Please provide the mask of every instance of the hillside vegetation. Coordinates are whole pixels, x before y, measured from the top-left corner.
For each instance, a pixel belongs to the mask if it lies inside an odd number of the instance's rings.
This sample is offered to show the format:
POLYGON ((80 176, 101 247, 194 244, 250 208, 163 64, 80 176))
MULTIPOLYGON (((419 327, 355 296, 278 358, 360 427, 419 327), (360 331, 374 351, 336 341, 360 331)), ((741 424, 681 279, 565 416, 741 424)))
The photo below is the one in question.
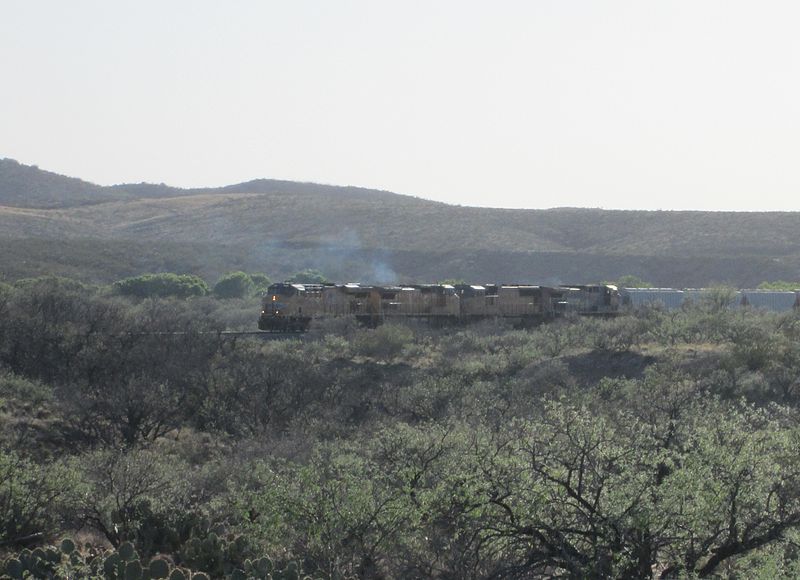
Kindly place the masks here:
POLYGON ((659 285, 696 286, 722 282, 744 287, 769 279, 794 279, 800 266, 800 248, 795 237, 800 228, 799 213, 657 212, 586 209, 517 210, 460 207, 382 191, 270 180, 259 180, 227 187, 186 190, 160 185, 140 184, 103 187, 0 159, 0 239, 12 250, 0 259, 0 275, 10 279, 49 272, 83 273, 86 279, 100 281, 166 268, 213 277, 234 267, 285 274, 303 267, 321 268, 335 278, 382 282, 440 279, 446 277, 486 281, 521 281, 547 283, 609 279, 632 273, 659 285), (61 255, 54 267, 42 268, 51 250, 61 255), (106 262, 113 262, 113 276, 106 275, 106 262))
MULTIPOLYGON (((645 310, 610 319, 569 319, 527 330, 513 330, 498 322, 444 329, 389 324, 370 330, 345 317, 314 328, 305 340, 264 341, 248 337, 226 338, 217 331, 233 326, 237 305, 253 313, 253 300, 125 295, 63 279, 42 278, 0 287, 0 576, 14 578, 305 578, 323 579, 456 578, 468 580, 558 578, 798 578, 800 530, 800 426, 800 316, 728 310, 710 299, 676 312, 645 310)), ((169 275, 158 282, 180 286, 193 281, 169 275)))

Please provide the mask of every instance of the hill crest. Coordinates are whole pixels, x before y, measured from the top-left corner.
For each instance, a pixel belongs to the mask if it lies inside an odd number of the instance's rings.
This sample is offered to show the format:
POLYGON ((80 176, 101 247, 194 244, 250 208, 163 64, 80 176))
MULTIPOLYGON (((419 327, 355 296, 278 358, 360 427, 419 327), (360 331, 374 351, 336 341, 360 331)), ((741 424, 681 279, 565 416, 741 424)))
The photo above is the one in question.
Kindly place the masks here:
POLYGON ((26 165, 10 158, 0 158, 0 206, 45 209, 65 208, 119 201, 139 199, 155 199, 210 194, 244 193, 267 194, 279 193, 296 195, 315 194, 333 194, 350 197, 367 196, 381 198, 392 197, 419 198, 387 191, 351 186, 345 186, 262 178, 219 187, 187 188, 174 187, 163 183, 126 183, 106 186, 40 169, 37 165, 26 165))

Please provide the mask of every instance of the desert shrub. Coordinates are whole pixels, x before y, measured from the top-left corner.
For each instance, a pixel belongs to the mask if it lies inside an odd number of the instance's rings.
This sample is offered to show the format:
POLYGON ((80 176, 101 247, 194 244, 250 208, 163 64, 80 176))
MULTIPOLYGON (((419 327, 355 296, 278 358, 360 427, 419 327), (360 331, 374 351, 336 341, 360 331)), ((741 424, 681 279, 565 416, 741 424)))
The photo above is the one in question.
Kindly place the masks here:
POLYGON ((725 286, 717 286, 705 290, 700 299, 700 305, 711 312, 718 312, 726 310, 735 305, 736 299, 736 289, 725 286))
POLYGON ((124 307, 96 294, 93 289, 70 281, 56 278, 44 278, 18 282, 5 305, 5 315, 0 330, 0 361, 15 373, 51 382, 57 378, 68 376, 75 358, 96 336, 117 331, 122 327, 121 322, 124 318, 124 307))
POLYGON ((216 358, 207 378, 207 388, 199 402, 200 408, 194 417, 199 428, 213 428, 236 435, 260 435, 285 428, 294 418, 307 412, 312 405, 321 399, 334 378, 327 375, 321 360, 314 360, 325 356, 326 348, 322 345, 317 345, 312 348, 304 348, 296 341, 276 342, 260 343, 253 342, 242 344, 223 358, 216 358))
POLYGON ((38 409, 50 403, 53 399, 53 391, 51 387, 40 382, 32 380, 10 373, 0 371, 0 410, 5 404, 14 408, 33 410, 38 409))
POLYGON ((779 356, 780 352, 788 348, 788 342, 783 334, 776 332, 767 325, 761 323, 762 317, 750 318, 738 318, 730 324, 728 333, 731 344, 730 363, 736 366, 742 366, 752 371, 764 368, 779 356))
POLYGON ((59 395, 62 400, 64 420, 69 427, 71 436, 83 443, 130 447, 149 441, 153 441, 177 429, 185 420, 190 394, 188 385, 178 383, 174 384, 145 375, 116 376, 107 382, 95 384, 80 384, 60 389, 59 395))
POLYGON ((558 357, 573 345, 574 339, 572 335, 573 330, 572 325, 555 321, 554 323, 542 325, 532 333, 532 342, 538 351, 550 357, 558 357))
POLYGON ((55 534, 70 523, 80 483, 75 471, 58 462, 47 465, 39 465, 11 450, 0 449, 0 545, 6 544, 10 545, 31 540, 31 536, 55 534))
POLYGON ((192 301, 202 303, 206 301, 210 302, 208 309, 203 312, 204 316, 219 329, 243 331, 256 331, 258 318, 261 308, 260 299, 254 296, 248 298, 219 300, 207 298, 200 298, 192 301))
POLYGON ((384 324, 375 329, 363 330, 355 336, 355 352, 363 356, 386 360, 390 360, 400 355, 405 347, 413 342, 414 338, 413 332, 407 327, 399 324, 384 324))
POLYGON ((381 430, 369 439, 353 443, 337 442, 319 445, 304 465, 281 462, 258 462, 253 465, 250 481, 235 492, 235 503, 248 534, 259 539, 271 552, 303 556, 310 567, 329 577, 404 577, 399 568, 406 545, 413 546, 421 515, 419 508, 428 504, 427 498, 441 460, 447 453, 447 428, 432 433, 397 426, 381 430))
POLYGON ((636 346, 646 339, 649 326, 648 322, 644 319, 631 316, 623 316, 612 319, 602 319, 590 318, 581 320, 576 327, 575 331, 584 345, 595 350, 603 351, 624 352, 636 346))
POLYGON ((398 385, 391 389, 383 389, 382 398, 382 404, 394 414, 398 414, 413 424, 443 419, 453 408, 458 408, 467 389, 475 389, 476 383, 467 383, 457 376, 445 377, 421 377, 404 385, 398 385))
POLYGON ((29 292, 33 291, 38 292, 47 292, 57 294, 72 294, 77 293, 84 294, 96 290, 95 287, 74 279, 57 276, 43 276, 41 277, 20 279, 14 282, 13 288, 29 292))
POLYGON ((202 519, 193 484, 193 476, 187 465, 176 457, 162 454, 154 450, 136 449, 127 451, 101 450, 75 459, 73 463, 81 472, 89 491, 81 500, 80 509, 83 520, 100 533, 115 547, 125 542, 134 542, 147 556, 157 552, 175 552, 190 535, 192 530, 202 519))
POLYGON ((352 339, 363 327, 357 320, 355 316, 343 316, 337 317, 312 319, 310 328, 310 332, 316 335, 328 336, 333 335, 348 339, 352 339))
POLYGON ((518 374, 517 380, 526 387, 523 391, 528 399, 534 400, 548 394, 557 395, 555 394, 569 392, 575 387, 575 379, 571 375, 568 367, 562 359, 550 359, 532 363, 518 374))
POLYGON ((336 335, 328 334, 324 338, 322 343, 326 351, 326 357, 330 359, 340 359, 345 360, 351 355, 351 343, 344 338, 336 335))

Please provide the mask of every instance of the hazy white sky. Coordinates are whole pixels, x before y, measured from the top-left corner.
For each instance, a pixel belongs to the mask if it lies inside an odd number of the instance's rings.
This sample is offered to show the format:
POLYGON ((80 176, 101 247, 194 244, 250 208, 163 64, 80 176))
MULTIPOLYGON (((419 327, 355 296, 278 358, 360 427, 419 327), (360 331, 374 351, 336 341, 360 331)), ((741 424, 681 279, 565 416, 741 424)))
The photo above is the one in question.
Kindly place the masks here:
POLYGON ((220 185, 264 177, 375 187, 463 205, 541 208, 561 206, 658 209, 800 210, 800 3, 760 1, 481 1, 212 1, 2 0, 0 7, 0 156, 104 184, 147 181, 183 186, 220 185))

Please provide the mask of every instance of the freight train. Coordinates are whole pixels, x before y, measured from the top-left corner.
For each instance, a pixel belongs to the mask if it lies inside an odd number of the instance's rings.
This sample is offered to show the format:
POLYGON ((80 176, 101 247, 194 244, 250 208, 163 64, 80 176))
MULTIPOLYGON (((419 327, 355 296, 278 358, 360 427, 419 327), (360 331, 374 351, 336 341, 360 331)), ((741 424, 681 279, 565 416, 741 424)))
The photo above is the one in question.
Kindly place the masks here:
POLYGON ((373 286, 357 284, 297 284, 288 282, 270 285, 264 297, 258 325, 261 330, 280 332, 301 332, 307 330, 314 320, 338 317, 351 316, 368 325, 373 325, 389 320, 425 320, 434 325, 498 318, 509 320, 519 325, 533 325, 570 314, 593 316, 612 316, 620 310, 620 294, 615 286, 599 284, 551 287, 531 285, 502 285, 434 284, 390 286, 373 286))
MULTIPOLYGON (((368 325, 374 325, 387 320, 425 319, 435 325, 491 319, 504 319, 521 326, 533 325, 572 314, 584 316, 613 316, 623 311, 654 307, 670 310, 702 303, 709 295, 708 289, 638 288, 617 288, 612 285, 593 284, 551 287, 521 284, 457 285, 439 284, 388 286, 373 286, 357 284, 298 284, 285 282, 271 285, 265 294, 258 325, 261 330, 284 332, 301 332, 307 330, 314 320, 351 316, 368 325)), ((777 312, 800 310, 800 291, 741 290, 730 293, 728 308, 742 307, 777 312)))

